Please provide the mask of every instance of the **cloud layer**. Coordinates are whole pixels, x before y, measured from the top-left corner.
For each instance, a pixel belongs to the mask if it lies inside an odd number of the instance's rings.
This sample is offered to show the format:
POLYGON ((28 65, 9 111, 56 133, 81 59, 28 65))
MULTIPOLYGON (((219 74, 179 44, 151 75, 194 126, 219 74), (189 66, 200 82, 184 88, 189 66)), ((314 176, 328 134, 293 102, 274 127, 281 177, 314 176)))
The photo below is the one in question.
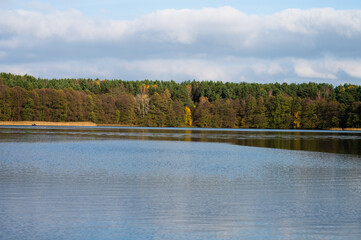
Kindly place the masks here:
POLYGON ((130 21, 99 18, 86 16, 77 10, 43 12, 19 10, 5 11, 0 9, 0 71, 8 71, 21 74, 26 73, 42 77, 89 77, 133 79, 141 79, 186 80, 191 79, 233 81, 256 81, 260 82, 279 81, 322 81, 334 83, 349 82, 361 84, 361 49, 358 45, 361 41, 361 10, 350 10, 338 11, 331 9, 312 9, 308 10, 290 9, 270 15, 247 15, 231 7, 195 9, 187 9, 179 10, 168 9, 155 12, 130 21))

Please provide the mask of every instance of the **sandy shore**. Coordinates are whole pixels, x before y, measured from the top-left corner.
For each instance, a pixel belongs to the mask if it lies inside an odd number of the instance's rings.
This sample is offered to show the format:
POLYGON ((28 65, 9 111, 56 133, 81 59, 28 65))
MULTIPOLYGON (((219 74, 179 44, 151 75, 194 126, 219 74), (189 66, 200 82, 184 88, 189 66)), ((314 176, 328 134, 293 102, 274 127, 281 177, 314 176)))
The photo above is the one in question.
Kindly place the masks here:
POLYGON ((138 126, 129 125, 115 124, 97 124, 97 126, 103 126, 118 127, 136 127, 138 126))
POLYGON ((341 131, 361 131, 361 128, 332 128, 328 130, 341 131))
POLYGON ((349 131, 361 131, 361 128, 345 128, 342 130, 349 131))
POLYGON ((97 124, 90 122, 54 122, 36 121, 0 121, 0 125, 4 125, 21 126, 31 126, 34 124, 38 126, 97 126, 97 124))

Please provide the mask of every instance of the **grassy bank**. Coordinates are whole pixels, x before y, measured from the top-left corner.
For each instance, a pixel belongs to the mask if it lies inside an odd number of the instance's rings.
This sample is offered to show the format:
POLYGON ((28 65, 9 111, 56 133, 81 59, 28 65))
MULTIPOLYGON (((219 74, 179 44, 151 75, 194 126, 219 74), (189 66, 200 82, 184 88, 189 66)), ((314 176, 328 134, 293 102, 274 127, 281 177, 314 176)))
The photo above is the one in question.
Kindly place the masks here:
POLYGON ((0 125, 22 126, 31 126, 34 124, 38 126, 98 126, 94 123, 90 122, 55 122, 37 121, 0 121, 0 125))

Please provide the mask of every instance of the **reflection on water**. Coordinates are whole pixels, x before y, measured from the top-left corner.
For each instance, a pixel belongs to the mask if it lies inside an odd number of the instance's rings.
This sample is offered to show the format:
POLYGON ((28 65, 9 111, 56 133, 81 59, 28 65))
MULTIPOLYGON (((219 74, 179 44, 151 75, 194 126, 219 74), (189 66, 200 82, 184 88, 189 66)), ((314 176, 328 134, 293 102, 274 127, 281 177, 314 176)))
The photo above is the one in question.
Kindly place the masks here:
POLYGON ((2 127, 0 130, 0 141, 60 141, 103 140, 125 139, 140 140, 190 141, 201 142, 208 142, 229 143, 237 145, 296 150, 302 150, 311 151, 361 155, 361 132, 329 131, 313 131, 273 130, 227 129, 193 129, 171 128, 130 128, 108 127, 2 127))
POLYGON ((222 131, 183 129, 174 130, 166 129, 68 128, 1 128, 0 140, 0 239, 184 239, 360 239, 361 233, 361 161, 358 150, 346 151, 359 143, 359 135, 355 133, 305 132, 222 131), (316 148, 327 142, 348 154, 329 153, 331 147, 316 148), (239 145, 258 146, 262 140, 271 145, 272 139, 284 143, 258 148, 239 145), (308 137, 316 145, 309 149, 305 148, 308 137), (290 151, 276 148, 293 148, 313 151, 290 151), (218 144, 228 142, 233 144, 218 144))

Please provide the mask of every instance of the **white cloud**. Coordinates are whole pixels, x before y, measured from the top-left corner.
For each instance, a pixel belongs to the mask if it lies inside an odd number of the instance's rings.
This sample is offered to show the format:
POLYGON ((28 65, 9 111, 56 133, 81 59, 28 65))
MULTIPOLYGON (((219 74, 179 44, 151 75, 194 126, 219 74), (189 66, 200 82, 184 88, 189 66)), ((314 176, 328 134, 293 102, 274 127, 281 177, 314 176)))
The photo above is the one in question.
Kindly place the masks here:
POLYGON ((352 60, 343 60, 345 61, 337 60, 332 60, 327 63, 326 66, 329 71, 339 72, 343 71, 344 72, 351 77, 358 78, 360 78, 361 80, 361 59, 356 59, 352 60))
POLYGON ((273 75, 287 72, 287 70, 282 68, 278 63, 273 62, 269 62, 267 63, 258 63, 254 64, 251 68, 255 71, 254 72, 260 75, 273 75))
POLYGON ((327 32, 332 32, 349 37, 352 37, 361 33, 361 10, 349 10, 339 11, 329 8, 323 9, 312 9, 308 10, 290 9, 265 17, 268 19, 268 28, 276 30, 277 29, 289 32, 304 34, 321 34, 327 32))
POLYGON ((15 36, 25 42, 29 37, 39 41, 40 43, 45 39, 61 41, 83 42, 84 41, 104 41, 120 39, 124 32, 126 27, 125 22, 120 21, 93 19, 86 17, 79 11, 73 9, 65 11, 55 11, 48 14, 30 11, 21 10, 5 11, 0 11, 0 34, 7 34, 11 36, 15 36))
POLYGON ((232 81, 233 76, 231 73, 233 69, 213 62, 194 60, 190 59, 180 60, 176 59, 168 60, 157 59, 145 60, 127 61, 115 59, 107 59, 99 59, 91 61, 75 61, 55 62, 23 63, 15 66, 4 64, 0 66, 1 71, 23 74, 26 73, 43 77, 54 77, 55 74, 57 78, 88 77, 94 78, 123 79, 138 80, 142 79, 177 80, 219 80, 232 81))
POLYGON ((290 9, 270 15, 249 15, 230 7, 179 10, 171 9, 161 10, 130 21, 108 19, 97 17, 89 17, 74 9, 63 11, 42 11, 50 6, 34 2, 32 11, 18 10, 0 10, 0 71, 8 71, 16 73, 25 73, 46 77, 86 77, 138 79, 149 78, 153 79, 176 80, 196 79, 232 81, 242 79, 261 81, 296 79, 311 81, 315 79, 337 80, 341 73, 356 79, 361 79, 361 49, 358 45, 361 41, 361 10, 352 10, 338 11, 331 9, 312 9, 308 10, 290 9))
POLYGON ((331 79, 335 79, 338 77, 330 73, 324 71, 327 69, 323 69, 322 68, 323 72, 318 72, 313 69, 313 67, 310 62, 303 60, 298 60, 295 62, 294 69, 296 73, 299 77, 308 78, 312 78, 331 79))
MULTIPOLYGON (((187 9, 179 10, 170 9, 157 11, 132 21, 127 21, 93 18, 85 16, 79 11, 72 9, 65 11, 54 11, 48 14, 32 11, 17 10, 11 11, 0 11, 0 24, 2 28, 1 33, 6 33, 42 39, 56 37, 68 41, 116 41, 135 38, 141 41, 149 41, 190 44, 200 41, 210 41, 218 45, 229 45, 236 48, 243 48, 253 46, 260 47, 264 44, 268 46, 275 43, 268 40, 278 40, 283 42, 296 39, 290 38, 295 34, 299 34, 305 37, 329 34, 350 38, 361 38, 361 10, 336 11, 332 9, 319 9, 305 10, 291 9, 270 15, 248 15, 230 7, 222 7, 220 8, 206 8, 199 10, 191 10, 187 9)), ((287 43, 293 45, 293 41, 287 43)))
POLYGON ((53 9, 50 4, 42 2, 32 1, 33 2, 28 2, 27 4, 28 8, 36 11, 53 11, 53 9))
POLYGON ((2 47, 5 51, 6 48, 7 50, 10 49, 16 49, 21 43, 20 39, 16 38, 8 38, 10 39, 0 40, 0 50, 2 47))
MULTIPOLYGON (((361 59, 353 61, 347 60, 346 61, 322 59, 309 61, 302 59, 292 59, 286 58, 267 60, 260 60, 252 58, 228 59, 224 58, 219 61, 208 59, 159 59, 137 60, 125 60, 113 58, 102 58, 93 60, 77 60, 46 62, 39 62, 23 63, 14 65, 10 64, 0 64, 1 71, 19 74, 28 74, 40 77, 49 78, 102 78, 113 79, 136 80, 148 79, 155 80, 172 80, 181 81, 194 79, 199 80, 229 81, 238 82, 242 81, 253 82, 270 82, 275 81, 282 82, 286 80, 293 82, 307 81, 325 82, 342 83, 346 79, 337 79, 338 74, 342 72, 347 74, 350 78, 361 79, 361 59)), ((354 80, 354 84, 360 84, 361 80, 354 80)))
POLYGON ((338 78, 337 75, 344 74, 351 78, 361 79, 361 58, 353 59, 342 59, 336 60, 332 58, 328 59, 326 58, 324 59, 320 59, 308 60, 302 59, 294 60, 294 68, 295 72, 299 77, 308 78, 329 79, 333 80, 338 78))
POLYGON ((346 65, 344 65, 340 68, 344 71, 350 76, 356 78, 360 78, 361 80, 361 62, 356 62, 358 63, 352 62, 351 62, 346 65))
POLYGON ((218 80, 231 81, 232 77, 227 72, 227 67, 223 66, 223 65, 208 61, 192 60, 180 60, 159 60, 137 61, 132 63, 133 68, 138 69, 149 74, 151 79, 157 79, 155 78, 165 79, 169 79, 169 76, 171 76, 175 79, 179 78, 179 76, 183 76, 189 79, 208 80, 218 80))

